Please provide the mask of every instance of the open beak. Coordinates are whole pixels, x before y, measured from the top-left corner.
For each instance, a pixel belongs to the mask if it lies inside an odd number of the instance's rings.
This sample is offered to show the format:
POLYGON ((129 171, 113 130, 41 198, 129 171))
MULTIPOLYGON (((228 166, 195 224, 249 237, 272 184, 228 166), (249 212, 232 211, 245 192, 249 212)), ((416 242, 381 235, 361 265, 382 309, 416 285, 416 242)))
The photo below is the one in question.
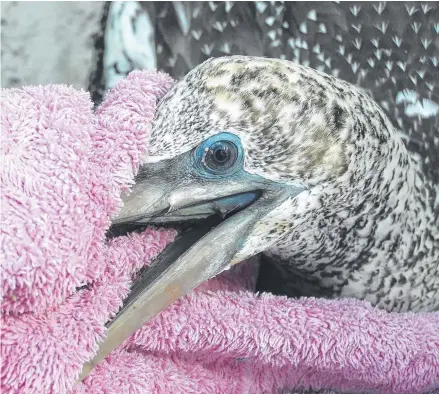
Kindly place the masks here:
POLYGON ((195 178, 171 160, 166 163, 156 163, 138 175, 131 194, 124 198, 125 205, 118 217, 113 221, 114 225, 133 223, 139 224, 198 221, 198 225, 180 234, 174 242, 166 248, 153 264, 149 267, 137 278, 123 307, 116 316, 108 325, 106 338, 100 343, 98 352, 94 359, 85 365, 79 379, 84 379, 97 364, 138 329, 178 299, 192 290, 205 281, 217 275, 243 259, 236 257, 254 226, 282 202, 291 196, 291 189, 286 190, 278 184, 243 172, 223 180, 208 181, 195 178))

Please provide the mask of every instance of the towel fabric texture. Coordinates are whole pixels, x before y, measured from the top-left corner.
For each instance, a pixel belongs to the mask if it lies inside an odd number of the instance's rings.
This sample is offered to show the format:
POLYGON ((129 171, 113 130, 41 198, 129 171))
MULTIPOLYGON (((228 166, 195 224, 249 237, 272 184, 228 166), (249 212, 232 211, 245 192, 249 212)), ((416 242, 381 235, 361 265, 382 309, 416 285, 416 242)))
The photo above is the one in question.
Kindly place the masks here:
POLYGON ((105 333, 105 324, 119 309, 138 270, 149 264, 176 235, 174 230, 154 229, 106 240, 105 233, 121 205, 120 192, 129 190, 147 147, 149 130, 157 102, 174 83, 166 74, 138 70, 120 82, 95 112, 88 92, 60 85, 1 90, 1 107, 1 299, 1 393, 198 393, 268 393, 300 393, 308 389, 350 393, 439 393, 439 313, 399 314, 377 310, 365 302, 354 300, 293 299, 254 292, 258 265, 253 261, 246 262, 209 281, 178 301, 137 332, 98 366, 84 382, 74 385, 83 363, 91 359, 105 333))

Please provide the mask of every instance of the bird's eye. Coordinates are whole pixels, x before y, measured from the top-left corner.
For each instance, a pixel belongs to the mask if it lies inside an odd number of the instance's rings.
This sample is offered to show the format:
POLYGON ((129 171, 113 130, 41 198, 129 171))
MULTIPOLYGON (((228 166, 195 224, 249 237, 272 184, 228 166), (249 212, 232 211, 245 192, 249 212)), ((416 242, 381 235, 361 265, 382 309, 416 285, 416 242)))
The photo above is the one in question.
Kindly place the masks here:
POLYGON ((206 151, 204 158, 204 163, 207 168, 215 172, 220 172, 225 171, 229 169, 236 163, 238 156, 238 149, 235 144, 229 141, 217 141, 212 144, 206 151))
POLYGON ((244 151, 239 137, 232 133, 226 132, 221 132, 205 140, 201 143, 192 151, 191 158, 192 164, 199 175, 205 178, 209 178, 226 177, 230 176, 243 168, 244 158, 244 151))

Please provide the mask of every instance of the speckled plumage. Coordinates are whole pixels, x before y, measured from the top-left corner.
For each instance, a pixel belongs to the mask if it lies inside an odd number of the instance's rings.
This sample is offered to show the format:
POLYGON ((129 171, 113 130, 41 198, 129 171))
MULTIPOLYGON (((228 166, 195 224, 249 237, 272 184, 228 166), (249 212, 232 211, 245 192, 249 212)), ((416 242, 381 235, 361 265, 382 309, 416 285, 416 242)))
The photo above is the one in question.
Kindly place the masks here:
POLYGON ((246 150, 245 167, 247 171, 275 181, 304 185, 308 190, 281 207, 270 223, 262 223, 273 230, 258 229, 245 248, 259 251, 258 232, 274 239, 276 244, 263 252, 278 263, 285 279, 277 291, 293 295, 362 298, 385 309, 399 311, 437 310, 439 306, 439 223, 438 118, 437 114, 439 29, 437 4, 381 3, 331 3, 257 3, 212 3, 186 4, 179 10, 170 3, 150 9, 148 15, 155 23, 157 65, 176 76, 182 75, 208 57, 235 53, 261 55, 290 59, 296 63, 238 57, 208 61, 188 74, 171 92, 162 103, 156 118, 149 151, 152 160, 167 159, 192 148, 207 137, 225 130, 233 131, 242 138, 246 150), (172 29, 165 29, 160 21, 176 19, 172 29), (360 85, 363 91, 329 74, 360 85), (240 38, 234 42, 231 38, 238 30, 240 38), (320 72, 294 63, 311 66, 320 72), (182 37, 173 42, 172 35, 182 37), (369 94, 381 105, 375 104, 369 94))
MULTIPOLYGON (((150 161, 165 160, 190 150, 210 136, 225 130, 233 132, 242 139, 245 150, 245 168, 248 172, 279 182, 303 185, 308 190, 286 204, 276 217, 277 223, 266 224, 274 227, 273 237, 282 237, 266 253, 280 262, 288 277, 284 291, 291 294, 322 295, 329 297, 349 296, 368 300, 381 307, 399 311, 436 309, 439 304, 439 187, 424 177, 419 160, 407 151, 399 134, 383 112, 365 92, 343 81, 303 66, 280 60, 236 56, 209 60, 191 72, 170 91, 160 105, 154 123, 148 155, 150 161)), ((259 251, 257 243, 244 246, 259 251)))

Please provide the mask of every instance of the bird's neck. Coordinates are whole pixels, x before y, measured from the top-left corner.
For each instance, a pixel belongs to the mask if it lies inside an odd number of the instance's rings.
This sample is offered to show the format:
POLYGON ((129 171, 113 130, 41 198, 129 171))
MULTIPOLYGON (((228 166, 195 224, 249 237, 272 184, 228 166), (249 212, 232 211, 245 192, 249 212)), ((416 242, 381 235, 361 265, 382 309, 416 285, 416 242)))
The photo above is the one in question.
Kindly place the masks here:
POLYGON ((424 307, 430 297, 439 305, 439 226, 438 222, 439 200, 439 189, 425 178, 415 158, 410 156, 403 146, 391 147, 392 156, 381 165, 379 161, 355 163, 338 184, 324 185, 319 189, 312 190, 308 196, 303 196, 307 201, 300 216, 293 232, 269 252, 289 264, 300 275, 318 278, 318 286, 335 296, 351 297, 364 299, 389 310, 404 310, 431 309, 431 306, 424 307), (363 176, 358 176, 363 165, 363 176))

